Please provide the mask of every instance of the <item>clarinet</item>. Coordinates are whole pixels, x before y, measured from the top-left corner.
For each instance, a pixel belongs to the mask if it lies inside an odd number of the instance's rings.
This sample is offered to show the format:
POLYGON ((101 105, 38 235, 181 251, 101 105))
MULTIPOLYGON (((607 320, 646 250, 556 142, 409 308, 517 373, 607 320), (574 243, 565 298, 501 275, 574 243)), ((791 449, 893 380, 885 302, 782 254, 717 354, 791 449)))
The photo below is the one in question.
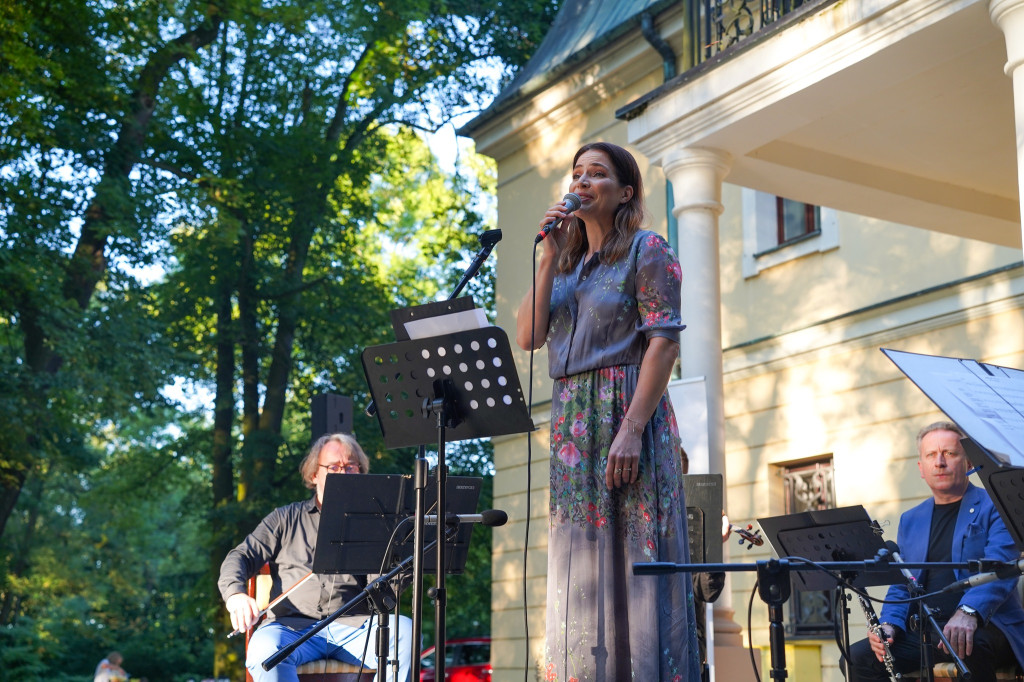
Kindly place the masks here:
POLYGON ((893 682, 901 682, 902 676, 900 672, 896 670, 894 661, 887 640, 886 635, 870 602, 864 597, 858 594, 858 599, 867 620, 868 631, 876 635, 882 643, 884 648, 883 661, 885 667, 890 677, 893 682))

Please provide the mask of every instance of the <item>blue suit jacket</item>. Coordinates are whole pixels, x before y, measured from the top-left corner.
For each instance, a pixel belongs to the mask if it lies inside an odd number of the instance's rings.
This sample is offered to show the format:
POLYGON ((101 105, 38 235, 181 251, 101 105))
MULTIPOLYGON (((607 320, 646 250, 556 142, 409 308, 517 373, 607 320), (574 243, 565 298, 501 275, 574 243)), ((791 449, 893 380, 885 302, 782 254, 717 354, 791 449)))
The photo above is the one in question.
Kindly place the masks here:
MULTIPOLYGON (((962 500, 954 530, 951 562, 962 562, 981 559, 1007 561, 1017 561, 1019 554, 1010 535, 985 489, 970 484, 962 500)), ((1024 612, 1016 588, 1016 577, 972 587, 964 592, 959 603, 975 608, 986 623, 991 621, 1006 635, 1019 662, 1024 663, 1024 612)), ((902 559, 908 562, 926 562, 932 514, 935 506, 934 499, 930 498, 901 515, 898 533, 898 542, 902 559)), ((879 621, 896 624, 907 631, 908 604, 884 604, 879 621)), ((905 583, 890 586, 886 600, 909 598, 909 591, 905 583)), ((957 580, 969 577, 969 571, 956 570, 957 580)), ((922 569, 915 569, 910 572, 919 578, 922 569)))

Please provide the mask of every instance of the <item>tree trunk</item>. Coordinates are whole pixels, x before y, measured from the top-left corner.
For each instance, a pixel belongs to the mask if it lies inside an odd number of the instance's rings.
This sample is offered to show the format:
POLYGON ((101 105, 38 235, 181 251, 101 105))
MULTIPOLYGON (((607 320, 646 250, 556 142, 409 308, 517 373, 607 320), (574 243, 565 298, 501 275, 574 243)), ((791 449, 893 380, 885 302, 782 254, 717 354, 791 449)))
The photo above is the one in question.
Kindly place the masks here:
MULTIPOLYGON (((129 184, 129 176, 139 160, 139 153, 148 134, 157 103, 160 86, 171 67, 213 41, 229 11, 230 2, 207 4, 207 14, 200 25, 170 41, 154 52, 140 72, 129 109, 120 127, 117 140, 106 156, 101 177, 90 206, 86 209, 78 243, 66 266, 63 288, 63 299, 75 302, 81 311, 87 307, 107 267, 105 251, 109 234, 119 234, 118 222, 122 217, 110 207, 120 203, 117 197, 129 184)), ((25 359, 36 373, 54 375, 62 368, 64 357, 50 350, 50 339, 36 318, 29 314, 25 335, 25 359)), ((4 534, 7 522, 17 501, 27 473, 42 455, 36 450, 28 448, 23 467, 10 471, 0 471, 0 538, 4 534)), ((39 310, 28 312, 43 314, 39 310)))
MULTIPOLYGON (((212 465, 213 508, 211 512, 212 536, 210 546, 210 564, 212 575, 208 584, 216 585, 220 564, 236 540, 235 523, 230 522, 237 517, 237 509, 232 460, 233 442, 232 428, 235 414, 234 376, 235 372, 231 290, 225 286, 221 289, 217 303, 215 391, 212 465)), ((238 644, 224 638, 231 630, 230 620, 225 609, 218 609, 217 627, 214 642, 214 677, 228 677, 239 681, 244 675, 243 666, 239 659, 238 644)), ((238 496, 245 496, 240 485, 238 496)))
MULTIPOLYGON (((41 479, 35 477, 29 485, 34 498, 30 505, 29 514, 23 530, 23 535, 20 542, 15 544, 14 559, 10 568, 10 576, 22 578, 30 568, 28 560, 39 520, 41 499, 43 492, 43 485, 41 479)), ((0 626, 5 626, 13 624, 17 617, 17 610, 22 596, 17 594, 8 586, 3 595, 3 599, 0 603, 0 626)))

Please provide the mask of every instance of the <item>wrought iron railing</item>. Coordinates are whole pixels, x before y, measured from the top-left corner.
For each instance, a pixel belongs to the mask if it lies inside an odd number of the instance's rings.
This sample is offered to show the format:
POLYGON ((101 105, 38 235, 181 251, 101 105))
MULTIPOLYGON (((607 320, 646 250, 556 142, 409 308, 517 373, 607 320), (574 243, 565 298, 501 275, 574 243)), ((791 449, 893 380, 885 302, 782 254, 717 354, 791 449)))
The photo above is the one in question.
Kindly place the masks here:
MULTIPOLYGON (((834 470, 832 460, 828 458, 802 465, 787 467, 782 472, 785 495, 786 514, 835 508, 834 470)), ((821 637, 833 632, 833 595, 827 591, 811 591, 800 588, 794 579, 789 608, 789 619, 785 624, 787 635, 794 636, 821 637)))
POLYGON ((684 56, 683 71, 692 68, 771 27, 795 10, 812 5, 821 4, 827 0, 683 0, 686 7, 686 24, 689 44, 684 56))

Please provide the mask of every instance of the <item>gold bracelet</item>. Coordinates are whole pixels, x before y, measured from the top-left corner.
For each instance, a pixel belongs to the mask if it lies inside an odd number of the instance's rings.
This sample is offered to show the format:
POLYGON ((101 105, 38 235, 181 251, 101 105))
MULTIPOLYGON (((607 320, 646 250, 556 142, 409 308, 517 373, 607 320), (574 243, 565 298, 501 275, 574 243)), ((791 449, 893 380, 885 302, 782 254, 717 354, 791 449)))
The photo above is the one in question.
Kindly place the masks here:
POLYGON ((643 433, 643 425, 637 420, 631 418, 627 416, 624 416, 624 420, 627 424, 629 428, 630 433, 643 433))

